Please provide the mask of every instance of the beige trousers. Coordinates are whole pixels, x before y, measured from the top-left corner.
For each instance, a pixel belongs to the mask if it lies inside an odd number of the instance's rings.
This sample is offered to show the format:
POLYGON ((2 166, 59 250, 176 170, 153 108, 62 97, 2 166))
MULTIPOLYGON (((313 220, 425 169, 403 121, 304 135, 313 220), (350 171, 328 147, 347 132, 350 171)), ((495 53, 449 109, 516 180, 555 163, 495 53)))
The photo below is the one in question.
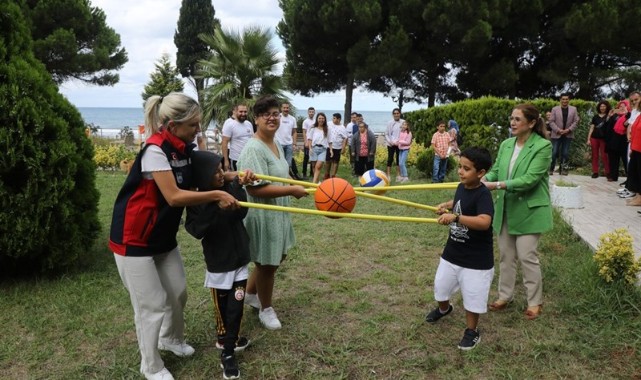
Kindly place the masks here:
POLYGON ((526 287, 528 307, 540 305, 543 303, 542 288, 542 277, 537 249, 540 234, 514 235, 509 234, 505 217, 498 239, 500 258, 499 291, 499 299, 503 301, 510 301, 513 299, 517 272, 517 260, 520 262, 524 286, 526 287))
POLYGON ((184 342, 184 326, 183 311, 187 300, 186 281, 182 258, 177 247, 171 251, 156 256, 137 257, 114 255, 119 274, 129 294, 134 311, 134 318, 141 359, 140 371, 144 374, 152 374, 164 369, 164 364, 158 351, 158 342, 177 344, 184 342))

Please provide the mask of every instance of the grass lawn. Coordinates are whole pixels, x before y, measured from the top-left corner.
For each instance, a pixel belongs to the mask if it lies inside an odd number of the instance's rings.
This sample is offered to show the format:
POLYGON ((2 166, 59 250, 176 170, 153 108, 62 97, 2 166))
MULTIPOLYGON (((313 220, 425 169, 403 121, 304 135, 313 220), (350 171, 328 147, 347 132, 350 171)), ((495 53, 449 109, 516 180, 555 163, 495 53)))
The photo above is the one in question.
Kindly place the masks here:
MULTIPOLYGON (((515 301, 508 310, 480 316, 481 344, 467 354, 456 349, 466 324, 460 296, 454 297, 454 312, 433 326, 423 322, 427 310, 433 308, 433 278, 448 229, 439 225, 355 220, 293 214, 297 243, 277 275, 274 304, 284 328, 275 332, 262 329, 255 312, 247 308, 241 332, 253 341, 251 348, 238 356, 243 379, 364 379, 563 378, 580 379, 641 378, 641 296, 638 290, 606 285, 597 278, 590 251, 555 213, 555 230, 543 236, 540 247, 544 279, 544 311, 540 320, 528 321, 522 317, 526 304, 521 283, 515 301)), ((7 379, 141 379, 132 308, 107 245, 111 208, 125 176, 121 173, 99 172, 97 185, 101 192, 100 219, 103 227, 98 241, 80 269, 50 278, 4 280, 0 285, 0 377, 7 379)), ((185 312, 187 340, 198 350, 192 358, 178 358, 163 352, 164 362, 177 379, 200 379, 221 378, 210 296, 203 284, 204 263, 199 242, 181 230, 178 237, 187 273, 189 300, 185 312)), ((430 212, 359 197, 354 212, 371 214, 434 217, 430 212)), ((387 195, 432 206, 453 196, 452 190, 398 191, 387 195)), ((292 201, 295 207, 313 208, 313 197, 292 201)), ((496 297, 496 286, 492 287, 490 301, 496 297)))

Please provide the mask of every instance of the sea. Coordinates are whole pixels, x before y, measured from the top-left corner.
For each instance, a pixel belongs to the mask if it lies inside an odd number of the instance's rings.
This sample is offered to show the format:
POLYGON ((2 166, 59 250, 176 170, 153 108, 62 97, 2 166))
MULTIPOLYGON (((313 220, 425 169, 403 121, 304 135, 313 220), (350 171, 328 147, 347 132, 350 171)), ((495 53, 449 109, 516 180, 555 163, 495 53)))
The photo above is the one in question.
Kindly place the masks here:
MULTIPOLYGON (((78 108, 86 124, 92 124, 99 128, 96 134, 108 138, 116 138, 121 130, 126 126, 130 127, 134 134, 136 139, 139 138, 138 133, 138 126, 144 123, 144 116, 142 108, 108 108, 86 107, 80 107, 78 108)), ((391 111, 365 111, 355 110, 363 115, 364 120, 372 131, 378 134, 385 132, 387 122, 392 119, 391 111)), ((338 110, 327 110, 317 109, 317 113, 322 112, 326 114, 331 123, 331 115, 335 113, 341 113, 344 111, 338 110)), ((306 116, 306 112, 302 115, 306 116)))

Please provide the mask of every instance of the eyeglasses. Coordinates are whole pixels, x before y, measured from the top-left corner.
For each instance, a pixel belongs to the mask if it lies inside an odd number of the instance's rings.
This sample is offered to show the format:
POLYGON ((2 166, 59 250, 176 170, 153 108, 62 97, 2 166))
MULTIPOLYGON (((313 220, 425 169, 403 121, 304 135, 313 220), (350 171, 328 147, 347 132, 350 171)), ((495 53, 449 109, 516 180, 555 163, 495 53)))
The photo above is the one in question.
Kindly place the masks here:
POLYGON ((280 113, 278 112, 274 112, 270 113, 263 113, 259 114, 259 116, 265 119, 269 119, 270 117, 274 118, 278 118, 280 115, 280 113))
POLYGON ((519 122, 523 120, 525 120, 520 117, 516 116, 509 116, 508 119, 510 121, 514 121, 518 123, 519 122))

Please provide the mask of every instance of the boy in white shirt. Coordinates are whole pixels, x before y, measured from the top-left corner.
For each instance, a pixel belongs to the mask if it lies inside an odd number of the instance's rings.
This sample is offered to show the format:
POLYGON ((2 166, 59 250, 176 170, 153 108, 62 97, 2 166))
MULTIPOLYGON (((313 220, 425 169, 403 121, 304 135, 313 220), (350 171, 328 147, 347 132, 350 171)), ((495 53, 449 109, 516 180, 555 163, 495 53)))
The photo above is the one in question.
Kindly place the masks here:
POLYGON ((324 178, 326 179, 331 177, 335 177, 340 163, 341 153, 344 151, 348 137, 348 132, 346 127, 341 124, 341 117, 340 113, 334 113, 333 115, 332 124, 329 125, 329 141, 331 144, 327 151, 326 172, 324 178), (332 154, 328 151, 332 148, 332 154))

